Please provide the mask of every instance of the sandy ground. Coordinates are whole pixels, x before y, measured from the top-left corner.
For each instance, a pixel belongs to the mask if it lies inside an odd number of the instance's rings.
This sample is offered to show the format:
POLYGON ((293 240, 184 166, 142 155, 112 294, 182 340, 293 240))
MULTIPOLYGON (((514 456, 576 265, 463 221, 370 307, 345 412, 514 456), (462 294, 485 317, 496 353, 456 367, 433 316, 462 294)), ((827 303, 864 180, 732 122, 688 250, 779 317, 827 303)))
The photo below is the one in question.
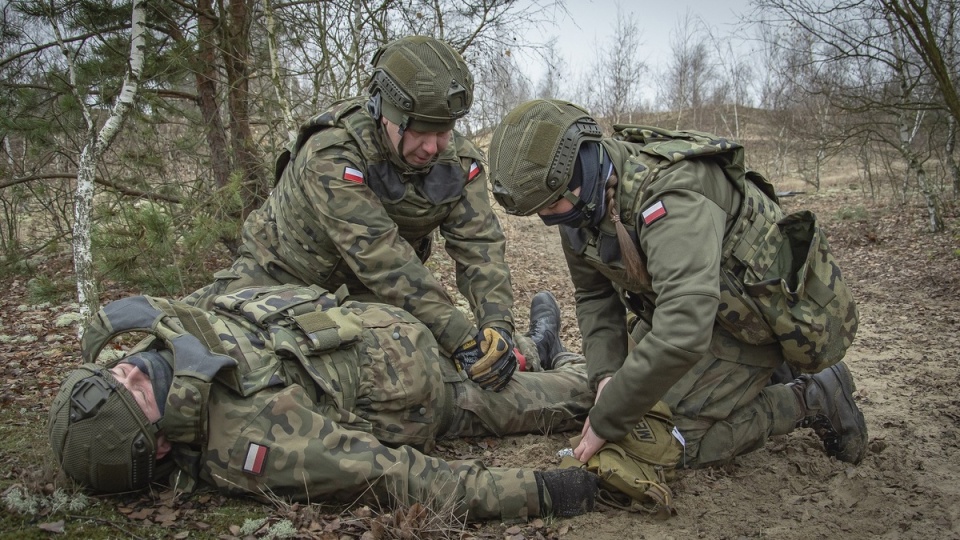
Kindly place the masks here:
MULTIPOLYGON (((898 209, 864 202, 859 192, 838 188, 815 195, 805 194, 783 200, 787 210, 810 208, 821 218, 842 268, 857 297, 860 314, 859 333, 845 360, 857 380, 856 398, 869 427, 869 454, 858 467, 826 457, 819 440, 809 428, 773 438, 765 449, 740 457, 726 467, 682 472, 674 486, 677 515, 665 522, 651 515, 604 507, 581 517, 506 529, 491 525, 477 532, 529 538, 543 535, 574 539, 607 540, 627 538, 960 538, 960 406, 958 354, 960 347, 960 258, 955 252, 960 241, 954 234, 926 234, 919 205, 898 209), (837 209, 859 207, 867 210, 865 220, 839 220, 837 209)), ((570 349, 579 350, 571 286, 554 229, 544 228, 537 218, 504 218, 521 328, 525 328, 527 307, 533 294, 542 289, 553 290, 562 304, 564 319, 563 340, 570 349)), ((490 465, 548 467, 559 462, 554 453, 565 446, 566 435, 531 436, 473 442, 472 449, 490 465)), ((470 451, 461 447, 450 450, 455 455, 470 451)))

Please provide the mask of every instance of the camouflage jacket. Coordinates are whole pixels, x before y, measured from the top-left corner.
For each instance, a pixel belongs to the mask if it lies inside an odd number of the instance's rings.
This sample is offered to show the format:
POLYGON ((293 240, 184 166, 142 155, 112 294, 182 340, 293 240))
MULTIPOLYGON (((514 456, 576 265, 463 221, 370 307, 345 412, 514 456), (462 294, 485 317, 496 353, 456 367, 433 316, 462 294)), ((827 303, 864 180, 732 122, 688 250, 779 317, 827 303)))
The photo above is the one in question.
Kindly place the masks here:
POLYGON ((617 195, 623 223, 635 239, 651 277, 651 283, 632 282, 626 277, 613 222, 606 216, 597 228, 575 229, 561 226, 561 240, 576 291, 577 312, 591 384, 616 373, 589 414, 596 433, 607 440, 619 440, 710 349, 719 329, 766 332, 755 341, 770 343, 773 335, 742 302, 749 301, 738 293, 734 269, 738 267, 732 244, 754 249, 765 240, 756 229, 746 235, 737 223, 768 227, 783 215, 777 203, 751 182, 734 182, 730 177, 743 177, 741 146, 722 139, 695 151, 650 137, 648 145, 607 138, 602 144, 611 157, 619 179, 617 195), (652 329, 629 354, 624 300, 652 329), (738 220, 746 199, 755 211, 748 220, 738 220), (740 167, 739 174, 725 174, 725 167, 740 167), (733 280, 721 286, 721 274, 733 280))
POLYGON ((360 295, 368 291, 379 301, 405 309, 429 327, 445 353, 451 353, 478 330, 456 306, 437 279, 423 263, 429 251, 430 235, 437 229, 444 238, 446 250, 457 264, 457 287, 467 300, 480 327, 499 326, 513 331, 513 299, 508 266, 504 263, 505 238, 490 205, 482 152, 455 131, 452 143, 427 172, 409 170, 401 172, 391 159, 391 150, 383 144, 382 129, 367 111, 361 99, 340 102, 330 110, 306 122, 277 185, 263 206, 249 216, 243 228, 243 250, 279 281, 319 285, 332 291, 346 284, 351 294, 360 295))

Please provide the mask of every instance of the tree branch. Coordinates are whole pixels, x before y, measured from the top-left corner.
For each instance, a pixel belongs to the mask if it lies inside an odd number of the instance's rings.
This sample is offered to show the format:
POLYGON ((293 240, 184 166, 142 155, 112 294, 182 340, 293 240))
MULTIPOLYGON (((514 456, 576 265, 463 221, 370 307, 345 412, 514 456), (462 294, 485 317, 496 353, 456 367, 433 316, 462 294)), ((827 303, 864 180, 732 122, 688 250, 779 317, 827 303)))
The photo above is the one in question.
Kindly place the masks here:
MULTIPOLYGON (((182 204, 182 199, 178 197, 140 190, 124 186, 120 184, 97 177, 93 180, 98 184, 110 188, 126 196, 151 200, 165 201, 176 204, 182 204)), ((0 189, 2 189, 16 185, 39 180, 49 180, 58 179, 75 180, 78 174, 62 173, 51 173, 49 174, 41 174, 15 178, 11 180, 0 184, 0 189)))

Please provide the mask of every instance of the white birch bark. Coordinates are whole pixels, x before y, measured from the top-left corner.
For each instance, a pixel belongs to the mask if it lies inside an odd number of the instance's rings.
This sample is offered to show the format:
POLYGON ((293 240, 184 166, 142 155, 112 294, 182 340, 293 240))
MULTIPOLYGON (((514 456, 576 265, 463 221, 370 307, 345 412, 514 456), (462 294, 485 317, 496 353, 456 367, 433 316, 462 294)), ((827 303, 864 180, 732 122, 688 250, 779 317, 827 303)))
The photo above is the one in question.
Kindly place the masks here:
POLYGON ((953 194, 955 198, 960 198, 960 167, 954 155, 956 147, 956 143, 958 128, 956 120, 950 116, 947 139, 945 147, 947 164, 951 174, 953 189, 953 194))
MULTIPOLYGON (((73 245, 74 265, 77 282, 77 296, 80 318, 84 321, 96 311, 99 305, 99 295, 94 274, 91 244, 91 224, 95 190, 94 182, 98 161, 103 152, 109 147, 122 127, 123 122, 136 97, 144 60, 145 32, 145 17, 144 0, 134 0, 131 19, 131 42, 128 68, 121 91, 107 119, 99 130, 86 102, 84 93, 77 87, 73 58, 64 41, 57 21, 51 19, 51 23, 68 65, 72 91, 80 106, 87 124, 87 141, 80 155, 74 206, 73 245)), ((78 336, 82 338, 83 325, 79 325, 78 336)))
POLYGON ((264 0, 264 14, 266 19, 267 39, 271 78, 286 129, 288 146, 292 146, 296 140, 297 132, 297 125, 293 117, 289 102, 279 67, 280 64, 277 49, 276 23, 273 5, 271 0, 264 0))

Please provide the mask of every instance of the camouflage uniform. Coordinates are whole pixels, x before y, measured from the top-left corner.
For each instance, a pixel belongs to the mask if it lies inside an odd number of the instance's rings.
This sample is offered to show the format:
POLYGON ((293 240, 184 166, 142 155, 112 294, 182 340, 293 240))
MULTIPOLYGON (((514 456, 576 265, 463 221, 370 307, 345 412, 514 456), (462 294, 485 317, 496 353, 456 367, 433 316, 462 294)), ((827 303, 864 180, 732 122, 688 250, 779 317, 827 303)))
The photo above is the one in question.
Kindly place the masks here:
POLYGON ((451 143, 429 170, 416 170, 400 164, 377 120, 366 110, 364 98, 344 101, 307 122, 302 128, 290 160, 265 204, 250 215, 244 225, 241 255, 230 270, 218 274, 217 294, 249 286, 281 283, 316 284, 332 291, 345 284, 353 298, 395 305, 413 314, 429 328, 447 355, 477 334, 477 328, 457 307, 424 263, 430 254, 431 236, 436 229, 444 237, 446 250, 456 263, 458 288, 470 304, 478 327, 500 327, 513 332, 512 295, 509 271, 504 261, 504 234, 489 204, 482 152, 455 131, 451 143))
MULTIPOLYGON (((107 305, 85 335, 84 355, 92 361, 109 337, 130 328, 148 329, 161 336, 174 353, 174 376, 162 422, 163 433, 174 445, 173 456, 180 472, 173 478, 186 490, 201 481, 228 493, 257 496, 270 494, 304 500, 333 499, 350 503, 362 497, 406 504, 417 502, 443 506, 471 519, 519 520, 540 515, 537 484, 531 469, 488 468, 478 461, 446 462, 420 452, 434 448, 437 438, 568 430, 579 427, 592 401, 582 357, 567 353, 554 359, 560 367, 550 372, 518 373, 501 393, 485 392, 474 384, 464 383, 450 362, 442 361, 434 337, 411 315, 393 306, 346 301, 315 286, 248 289, 214 298, 205 311, 176 301, 137 296, 107 305)), ((530 340, 520 339, 521 349, 537 364, 536 348, 530 340)))
MULTIPOLYGON (((731 327, 750 324, 748 310, 741 309, 718 278, 732 254, 724 249, 739 215, 744 195, 724 174, 718 163, 708 159, 687 159, 660 169, 653 182, 631 191, 630 178, 654 167, 636 144, 606 138, 602 142, 621 181, 617 197, 623 220, 645 256, 652 285, 628 281, 610 217, 605 217, 598 227, 577 229, 560 226, 562 244, 576 290, 577 310, 592 385, 616 373, 591 411, 591 425, 599 436, 611 441, 623 438, 646 411, 662 398, 673 410, 675 423, 685 437, 685 466, 698 467, 727 462, 737 455, 761 448, 769 436, 792 432, 802 411, 792 391, 784 385, 766 386, 774 370, 784 362, 778 344, 752 345, 732 336, 721 322, 732 321, 731 327), (635 346, 628 352, 627 323, 621 296, 637 316, 630 336, 635 346)), ((774 221, 783 215, 781 209, 758 190, 751 188, 759 213, 774 221)), ((765 239, 752 236, 743 243, 755 250, 765 239)))

